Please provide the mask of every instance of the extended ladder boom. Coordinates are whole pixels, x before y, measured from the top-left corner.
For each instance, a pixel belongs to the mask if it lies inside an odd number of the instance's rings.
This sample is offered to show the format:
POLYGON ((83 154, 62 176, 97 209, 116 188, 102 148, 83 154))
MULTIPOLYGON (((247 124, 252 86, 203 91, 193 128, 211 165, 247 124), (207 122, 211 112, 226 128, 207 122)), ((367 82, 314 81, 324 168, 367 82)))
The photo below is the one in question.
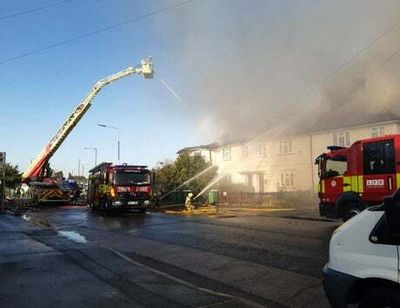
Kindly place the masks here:
POLYGON ((115 81, 128 76, 136 74, 140 74, 147 78, 153 78, 153 68, 151 58, 146 58, 141 61, 141 67, 131 67, 112 75, 98 81, 90 91, 86 98, 80 103, 72 114, 68 118, 56 134, 44 148, 38 156, 24 173, 22 177, 22 182, 30 182, 32 178, 35 178, 43 176, 44 170, 48 162, 67 137, 72 130, 78 123, 90 107, 93 100, 103 87, 115 81))

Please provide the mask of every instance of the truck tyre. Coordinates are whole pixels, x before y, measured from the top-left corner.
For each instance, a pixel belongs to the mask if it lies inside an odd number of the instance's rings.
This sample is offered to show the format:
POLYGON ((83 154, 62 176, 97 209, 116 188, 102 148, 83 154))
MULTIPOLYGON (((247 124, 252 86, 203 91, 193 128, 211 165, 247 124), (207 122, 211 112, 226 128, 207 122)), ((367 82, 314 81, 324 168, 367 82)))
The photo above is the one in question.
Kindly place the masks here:
POLYGON ((357 215, 362 212, 365 208, 365 206, 360 202, 355 201, 345 204, 344 206, 342 214, 342 218, 343 222, 345 222, 351 218, 357 215))
POLYGON ((380 287, 374 288, 368 291, 362 298, 360 302, 358 307, 362 308, 371 307, 396 307, 396 308, 400 307, 400 288, 392 286, 382 286, 380 287))

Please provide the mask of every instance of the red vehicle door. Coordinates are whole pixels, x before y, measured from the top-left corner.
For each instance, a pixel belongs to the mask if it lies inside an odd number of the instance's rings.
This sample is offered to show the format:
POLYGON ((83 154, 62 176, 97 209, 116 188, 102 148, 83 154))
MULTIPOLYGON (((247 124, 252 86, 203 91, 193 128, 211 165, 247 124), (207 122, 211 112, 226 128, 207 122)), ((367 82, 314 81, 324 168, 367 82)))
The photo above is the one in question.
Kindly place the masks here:
POLYGON ((325 181, 325 198, 326 198, 328 202, 336 202, 337 198, 343 193, 343 176, 336 176, 338 177, 326 178, 325 181))
POLYGON ((394 138, 370 142, 364 142, 363 147, 364 172, 363 181, 363 198, 367 203, 371 203, 373 204, 382 202, 384 197, 393 193, 397 187, 396 178, 396 159, 395 155, 394 138))
POLYGON ((343 176, 347 170, 347 158, 343 155, 339 155, 335 157, 331 157, 327 159, 325 164, 324 181, 324 191, 323 198, 325 202, 335 203, 338 197, 343 193, 344 189, 344 181, 343 176))

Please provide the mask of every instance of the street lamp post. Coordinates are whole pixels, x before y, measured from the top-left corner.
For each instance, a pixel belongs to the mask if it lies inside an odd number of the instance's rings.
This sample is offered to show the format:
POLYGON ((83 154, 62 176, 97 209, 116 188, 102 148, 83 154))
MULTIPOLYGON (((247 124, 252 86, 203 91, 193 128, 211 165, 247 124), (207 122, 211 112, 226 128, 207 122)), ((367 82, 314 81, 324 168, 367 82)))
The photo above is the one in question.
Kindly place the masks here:
POLYGON ((95 147, 86 147, 83 149, 88 150, 93 150, 94 152, 95 157, 94 158, 95 163, 94 166, 97 166, 97 153, 98 149, 95 147))
POLYGON ((118 134, 117 148, 118 154, 118 163, 120 160, 120 129, 117 127, 107 125, 103 124, 96 124, 101 127, 114 129, 117 130, 118 134))

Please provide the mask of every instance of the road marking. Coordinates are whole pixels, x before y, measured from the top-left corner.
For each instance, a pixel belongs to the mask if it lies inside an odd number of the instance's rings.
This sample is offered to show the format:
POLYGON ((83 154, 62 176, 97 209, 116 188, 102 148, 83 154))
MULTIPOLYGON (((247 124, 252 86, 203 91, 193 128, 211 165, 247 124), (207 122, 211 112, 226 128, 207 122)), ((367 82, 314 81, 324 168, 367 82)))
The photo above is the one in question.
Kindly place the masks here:
POLYGON ((108 247, 102 246, 97 246, 105 249, 110 251, 120 257, 126 261, 135 265, 146 269, 152 272, 186 286, 196 289, 203 292, 218 296, 225 297, 231 299, 237 299, 241 302, 247 305, 254 307, 265 307, 261 305, 240 297, 236 297, 228 294, 215 291, 205 288, 199 287, 193 284, 183 280, 170 275, 170 274, 161 271, 148 266, 142 263, 138 262, 134 260, 122 253, 114 249, 108 247))
POLYGON ((57 234, 75 242, 84 244, 88 242, 87 241, 86 238, 77 232, 75 231, 62 231, 57 230, 57 234))

